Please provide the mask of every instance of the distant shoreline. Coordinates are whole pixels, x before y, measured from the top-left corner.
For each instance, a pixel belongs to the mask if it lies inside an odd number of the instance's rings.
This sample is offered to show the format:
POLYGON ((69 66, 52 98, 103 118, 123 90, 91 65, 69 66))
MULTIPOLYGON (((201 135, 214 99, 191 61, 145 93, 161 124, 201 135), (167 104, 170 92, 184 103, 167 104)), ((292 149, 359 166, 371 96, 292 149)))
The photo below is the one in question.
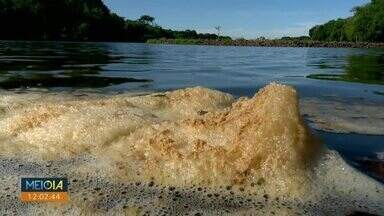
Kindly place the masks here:
POLYGON ((301 40, 271 39, 259 40, 260 39, 250 40, 239 39, 233 40, 215 40, 193 39, 150 39, 145 42, 141 41, 105 41, 89 40, 85 41, 75 40, 1 40, 0 38, 0 42, 48 42, 71 43, 136 43, 159 44, 189 45, 225 46, 254 47, 286 47, 319 48, 373 48, 384 49, 384 43, 364 42, 331 42, 323 41, 301 40))
POLYGON ((334 42, 318 41, 306 40, 284 39, 275 39, 271 40, 265 39, 247 40, 243 39, 231 40, 211 40, 189 39, 167 39, 151 39, 146 42, 152 44, 168 44, 191 45, 201 45, 224 46, 243 46, 266 47, 303 47, 326 48, 384 48, 384 43, 360 42, 334 42))

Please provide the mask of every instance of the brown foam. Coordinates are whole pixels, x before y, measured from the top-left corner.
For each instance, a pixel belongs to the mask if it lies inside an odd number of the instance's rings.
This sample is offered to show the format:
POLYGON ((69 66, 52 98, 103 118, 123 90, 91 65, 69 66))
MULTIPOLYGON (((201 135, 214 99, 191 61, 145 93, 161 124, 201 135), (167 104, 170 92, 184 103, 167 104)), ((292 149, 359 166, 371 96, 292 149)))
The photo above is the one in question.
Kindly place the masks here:
POLYGON ((361 203, 362 207, 356 210, 376 213, 383 210, 376 206, 380 203, 379 194, 383 192, 383 187, 352 169, 333 153, 322 154, 322 148, 302 121, 299 111, 297 93, 293 88, 277 84, 272 84, 259 91, 252 99, 242 98, 235 102, 231 95, 199 87, 169 92, 138 96, 127 95, 78 97, 65 94, 41 93, 14 94, 8 93, 1 96, 0 147, 1 170, 4 184, 0 186, 0 208, 9 213, 14 209, 18 212, 27 210, 32 214, 40 212, 59 214, 103 214, 107 212, 118 214, 143 213, 147 211, 161 213, 205 212, 210 213, 245 213, 257 210, 266 213, 277 212, 284 214, 328 212, 346 212, 355 210, 351 203, 361 203), (39 205, 28 206, 16 202, 12 191, 17 191, 20 176, 66 176, 71 180, 70 204, 62 206, 48 205, 42 210, 39 205), (340 193, 350 193, 348 196, 331 195, 336 190, 331 187, 339 184, 335 179, 347 177, 353 179, 349 184, 340 186, 340 193), (333 197, 333 202, 328 202, 326 197, 333 197))

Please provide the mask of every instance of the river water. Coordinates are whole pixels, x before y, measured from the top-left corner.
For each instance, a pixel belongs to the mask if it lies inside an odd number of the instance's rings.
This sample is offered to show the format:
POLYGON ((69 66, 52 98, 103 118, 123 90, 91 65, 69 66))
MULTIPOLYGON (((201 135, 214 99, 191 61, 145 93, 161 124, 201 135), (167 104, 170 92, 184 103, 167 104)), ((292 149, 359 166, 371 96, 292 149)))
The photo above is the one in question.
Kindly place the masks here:
MULTIPOLYGON (((53 42, 4 42, 0 43, 0 88, 12 91, 26 91, 40 89, 47 91, 87 91, 112 94, 126 92, 147 92, 168 90, 194 86, 203 86, 230 93, 236 96, 252 96, 258 89, 271 82, 277 82, 294 86, 298 91, 302 99, 342 103, 347 113, 349 104, 377 106, 378 113, 384 104, 384 49, 301 48, 245 47, 186 46, 180 45, 158 45, 123 43, 85 43, 53 42)), ((384 139, 380 131, 372 134, 362 132, 367 125, 362 124, 360 130, 348 130, 340 131, 318 127, 314 128, 330 148, 337 150, 349 160, 356 161, 365 158, 383 161, 384 139)), ((332 117, 333 110, 321 110, 332 117)), ((384 121, 381 117, 375 117, 376 124, 384 121)), ((362 118, 358 116, 350 119, 362 118)))

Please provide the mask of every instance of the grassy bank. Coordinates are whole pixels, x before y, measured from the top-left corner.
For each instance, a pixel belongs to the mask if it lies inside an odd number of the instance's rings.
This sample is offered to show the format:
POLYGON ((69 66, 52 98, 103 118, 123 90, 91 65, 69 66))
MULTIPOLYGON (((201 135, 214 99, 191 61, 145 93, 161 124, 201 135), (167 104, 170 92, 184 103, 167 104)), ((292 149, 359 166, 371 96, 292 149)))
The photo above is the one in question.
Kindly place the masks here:
POLYGON ((215 40, 193 39, 169 39, 163 38, 161 39, 151 39, 147 41, 147 43, 154 44, 174 44, 197 45, 203 45, 226 46, 246 46, 269 47, 325 47, 348 48, 384 48, 384 43, 358 42, 333 42, 319 41, 315 41, 308 39, 274 39, 272 40, 266 39, 244 40, 246 39, 226 40, 215 40))

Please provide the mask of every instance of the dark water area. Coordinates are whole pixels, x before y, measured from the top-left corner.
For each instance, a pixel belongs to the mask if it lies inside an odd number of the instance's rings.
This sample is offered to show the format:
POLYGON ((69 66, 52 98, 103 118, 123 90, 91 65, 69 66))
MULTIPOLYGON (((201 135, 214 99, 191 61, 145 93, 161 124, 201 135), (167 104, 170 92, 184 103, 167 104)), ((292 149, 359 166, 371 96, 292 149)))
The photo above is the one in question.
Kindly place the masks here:
POLYGON ((360 170, 368 174, 372 177, 384 183, 384 175, 383 171, 384 165, 384 136, 373 135, 351 134, 343 134, 333 133, 321 131, 314 131, 320 137, 322 141, 326 143, 329 149, 338 151, 342 157, 351 165, 360 170))
MULTIPOLYGON (((260 88, 269 83, 274 81, 295 86, 298 90, 301 97, 340 101, 347 103, 357 103, 384 104, 384 49, 311 48, 232 47, 137 44, 125 43, 91 43, 47 42, 21 42, 1 41, 0 46, 0 88, 8 90, 16 89, 43 88, 52 91, 71 91, 79 89, 88 89, 105 93, 117 93, 131 91, 143 92, 165 90, 195 86, 202 86, 216 89, 240 96, 251 96, 260 88)), ((384 136, 372 136, 353 134, 339 134, 318 132, 330 148, 338 151, 350 161, 355 161, 365 158, 377 159, 377 152, 384 152, 384 136)))

